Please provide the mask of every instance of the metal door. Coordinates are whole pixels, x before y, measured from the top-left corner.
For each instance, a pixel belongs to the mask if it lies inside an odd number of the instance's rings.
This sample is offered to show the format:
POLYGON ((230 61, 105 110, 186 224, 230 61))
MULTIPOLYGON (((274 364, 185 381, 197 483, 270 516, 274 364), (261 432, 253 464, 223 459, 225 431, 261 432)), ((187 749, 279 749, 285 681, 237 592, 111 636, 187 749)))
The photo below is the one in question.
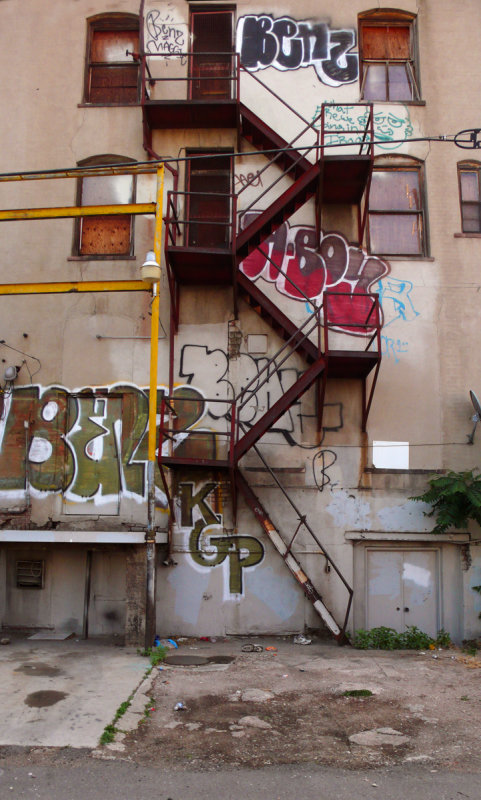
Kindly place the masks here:
POLYGON ((226 248, 229 244, 230 238, 231 178, 231 155, 216 155, 200 154, 201 158, 189 162, 188 172, 187 219, 187 240, 189 246, 212 248, 226 248))
POLYGON ((438 608, 438 554, 436 550, 388 550, 375 549, 367 551, 367 628, 386 626, 400 632, 413 625, 434 637, 439 629, 438 608))
POLYGON ((232 98, 233 51, 232 40, 233 14, 231 10, 192 12, 191 17, 192 49, 193 54, 190 60, 191 90, 192 99, 228 99, 232 98))

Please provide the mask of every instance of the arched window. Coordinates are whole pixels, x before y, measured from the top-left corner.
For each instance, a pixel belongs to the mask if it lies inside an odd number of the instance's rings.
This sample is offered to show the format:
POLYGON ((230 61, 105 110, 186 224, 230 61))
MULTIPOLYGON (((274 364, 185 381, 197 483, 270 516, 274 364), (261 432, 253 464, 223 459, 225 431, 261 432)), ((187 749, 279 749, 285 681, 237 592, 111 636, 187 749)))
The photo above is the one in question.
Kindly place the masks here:
POLYGON ((139 16, 132 14, 113 13, 97 15, 88 19, 86 70, 85 77, 84 102, 95 104, 126 104, 137 103, 139 99, 139 64, 138 60, 139 44, 139 16), (136 53, 136 59, 131 53, 136 53))
POLYGON ((424 184, 423 163, 414 158, 398 157, 382 157, 375 161, 369 197, 369 244, 370 252, 377 255, 420 256, 427 254, 425 215, 424 184))
POLYGON ((473 161, 464 161, 458 163, 458 172, 460 203, 462 231, 465 233, 481 233, 481 163, 473 161))
MULTIPOLYGON (((88 258, 120 258, 133 254, 133 220, 131 215, 117 215, 101 216, 94 215, 79 218, 76 222, 74 241, 74 254, 88 258)), ((77 205, 94 205, 127 204, 135 201, 135 175, 123 174, 108 176, 96 176, 79 178, 77 184, 77 205)), ((96 166, 110 164, 134 163, 134 159, 110 154, 91 157, 79 162, 79 166, 96 166)))
POLYGON ((407 12, 390 9, 379 9, 365 12, 359 15, 359 35, 361 99, 369 101, 394 101, 407 102, 420 99, 417 62, 416 58, 415 15, 407 12))

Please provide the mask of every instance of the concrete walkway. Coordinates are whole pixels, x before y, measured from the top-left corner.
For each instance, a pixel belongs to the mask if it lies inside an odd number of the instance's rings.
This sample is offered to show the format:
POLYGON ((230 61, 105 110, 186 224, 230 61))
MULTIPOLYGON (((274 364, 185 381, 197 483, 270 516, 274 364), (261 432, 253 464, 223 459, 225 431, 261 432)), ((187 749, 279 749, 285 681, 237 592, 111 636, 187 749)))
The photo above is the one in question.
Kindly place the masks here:
POLYGON ((139 656, 133 648, 116 647, 113 643, 95 640, 37 641, 14 637, 9 645, 0 646, 0 745, 95 747, 106 725, 111 722, 117 709, 132 693, 142 681, 149 664, 148 659, 139 656))

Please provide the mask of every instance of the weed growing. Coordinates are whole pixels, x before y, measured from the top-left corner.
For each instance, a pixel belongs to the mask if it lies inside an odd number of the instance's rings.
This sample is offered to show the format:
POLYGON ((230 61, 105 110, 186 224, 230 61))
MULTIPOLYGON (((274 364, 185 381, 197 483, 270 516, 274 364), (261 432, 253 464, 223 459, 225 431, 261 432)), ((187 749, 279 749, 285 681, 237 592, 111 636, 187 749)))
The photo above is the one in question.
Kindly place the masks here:
POLYGON ((352 640, 352 645, 358 649, 375 649, 390 650, 407 649, 422 650, 437 647, 449 647, 451 643, 450 635, 442 629, 438 633, 438 637, 434 639, 414 626, 408 627, 404 632, 400 633, 389 627, 381 626, 370 630, 360 629, 356 631, 352 640))
POLYGON ((373 692, 367 689, 354 689, 352 690, 347 690, 343 692, 343 696, 348 697, 368 697, 373 695, 373 692))
POLYGON ((169 650, 161 645, 159 645, 156 647, 143 649, 143 650, 138 649, 137 652, 140 656, 148 657, 153 668, 164 660, 169 650))
POLYGON ((117 730, 113 724, 108 724, 105 728, 101 736, 99 741, 100 745, 105 745, 110 743, 114 741, 115 735, 117 730))

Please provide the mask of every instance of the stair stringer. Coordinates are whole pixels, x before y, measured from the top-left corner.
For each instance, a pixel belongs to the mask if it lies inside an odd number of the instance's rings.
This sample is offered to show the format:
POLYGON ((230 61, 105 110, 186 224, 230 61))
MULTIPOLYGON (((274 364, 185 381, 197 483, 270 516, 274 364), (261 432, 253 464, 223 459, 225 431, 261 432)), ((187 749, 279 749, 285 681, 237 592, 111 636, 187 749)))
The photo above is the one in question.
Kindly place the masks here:
POLYGON ((235 469, 235 477, 237 488, 244 498, 263 530, 306 595, 316 612, 337 641, 341 642, 344 638, 344 633, 323 601, 321 596, 285 542, 258 498, 253 491, 238 468, 235 469))
POLYGON ((240 459, 275 423, 312 385, 315 381, 327 368, 327 358, 319 357, 277 401, 260 418, 234 445, 234 461, 236 465, 240 459))

